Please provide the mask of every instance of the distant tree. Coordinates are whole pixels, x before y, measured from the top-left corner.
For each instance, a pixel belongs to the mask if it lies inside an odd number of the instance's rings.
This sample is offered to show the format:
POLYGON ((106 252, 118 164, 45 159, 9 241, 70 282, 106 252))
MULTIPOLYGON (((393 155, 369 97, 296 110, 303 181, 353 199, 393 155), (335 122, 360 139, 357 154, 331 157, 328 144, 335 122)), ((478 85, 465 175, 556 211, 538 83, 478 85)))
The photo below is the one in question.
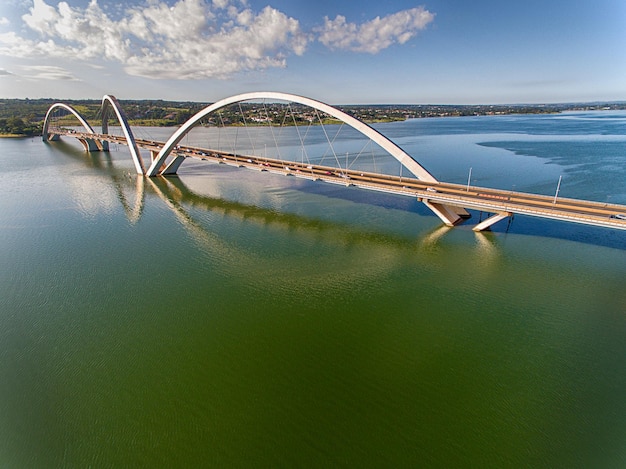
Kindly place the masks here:
POLYGON ((182 124, 188 120, 192 115, 192 113, 188 111, 177 111, 175 120, 177 124, 182 124))
POLYGON ((18 117, 11 117, 7 119, 6 128, 9 133, 18 134, 22 134, 26 125, 22 119, 18 117))

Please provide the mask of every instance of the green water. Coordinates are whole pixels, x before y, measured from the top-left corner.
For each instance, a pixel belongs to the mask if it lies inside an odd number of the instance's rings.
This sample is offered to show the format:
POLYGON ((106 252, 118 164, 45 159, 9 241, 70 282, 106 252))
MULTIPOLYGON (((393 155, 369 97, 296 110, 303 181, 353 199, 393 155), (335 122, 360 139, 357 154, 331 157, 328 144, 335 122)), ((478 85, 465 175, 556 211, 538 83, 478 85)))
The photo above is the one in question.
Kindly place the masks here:
POLYGON ((508 230, 504 221, 493 233, 474 234, 468 225, 449 230, 415 201, 216 165, 184 164, 179 178, 138 181, 126 152, 87 156, 72 142, 47 145, 29 140, 0 140, 0 466, 10 468, 93 467, 626 467, 626 234, 517 217, 508 230))

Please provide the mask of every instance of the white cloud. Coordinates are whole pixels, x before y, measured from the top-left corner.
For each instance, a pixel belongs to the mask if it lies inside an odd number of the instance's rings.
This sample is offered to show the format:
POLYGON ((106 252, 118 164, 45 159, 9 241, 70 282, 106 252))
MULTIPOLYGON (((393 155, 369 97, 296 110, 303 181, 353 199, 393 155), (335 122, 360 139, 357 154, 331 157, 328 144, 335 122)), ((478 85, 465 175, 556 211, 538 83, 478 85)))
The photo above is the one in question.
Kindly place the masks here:
MULTIPOLYGON (((31 15, 23 15, 22 20, 32 29, 41 33, 45 33, 52 29, 54 29, 55 25, 60 19, 60 14, 57 13, 54 7, 48 5, 42 0, 34 0, 33 5, 30 9, 31 15)), ((63 6, 67 7, 67 3, 59 4, 59 11, 63 6)))
POLYGON ((212 4, 217 8, 222 9, 223 9, 227 8, 229 2, 227 1, 229 0, 213 0, 212 4))
POLYGON ((0 77, 7 76, 9 76, 14 75, 14 74, 4 69, 0 69, 0 77))
POLYGON ((395 43, 404 44, 434 20, 434 14, 422 7, 418 7, 398 12, 382 18, 378 17, 368 22, 358 25, 354 23, 347 23, 345 17, 339 15, 333 20, 325 18, 324 26, 316 30, 319 34, 318 40, 326 46, 332 49, 339 49, 357 52, 377 53, 395 43))
POLYGON ((0 17, 0 26, 4 25, 8 25, 10 23, 8 19, 5 17, 0 17))
POLYGON ((47 4, 44 0, 34 0, 29 12, 22 17, 25 24, 40 35, 41 40, 30 40, 13 33, 0 34, 0 55, 27 58, 47 56, 72 58, 82 60, 101 58, 122 63, 129 74, 153 78, 187 79, 210 78, 225 78, 237 72, 285 66, 287 54, 303 54, 308 40, 300 30, 298 21, 269 6, 257 13, 247 9, 238 9, 228 0, 178 0, 172 7, 160 0, 152 0, 146 6, 128 8, 120 20, 114 21, 101 9, 96 0, 92 0, 84 9, 72 7, 61 1, 56 8, 47 4))
POLYGON ((69 47, 61 47, 51 40, 43 41, 30 41, 19 36, 14 32, 8 32, 6 33, 0 33, 0 55, 24 58, 34 58, 47 56, 52 57, 71 57, 76 55, 78 51, 69 47))
POLYGON ((44 80, 81 81, 75 77, 72 73, 60 67, 52 66, 26 66, 22 67, 24 71, 23 76, 26 78, 40 80, 44 80))
MULTIPOLYGON (((121 4, 109 5, 105 11, 99 5, 97 0, 92 0, 84 7, 73 7, 63 0, 55 7, 42 0, 32 0, 32 5, 22 19, 25 25, 39 37, 35 39, 19 35, 15 32, 0 33, 0 55, 22 58, 61 58, 88 62, 102 59, 122 64, 129 75, 159 79, 179 79, 228 78, 239 72, 243 72, 285 67, 289 55, 303 55, 314 36, 301 30, 299 21, 268 5, 258 12, 248 7, 246 0, 178 0, 171 6, 164 0, 150 0, 140 6, 130 6, 122 10, 121 4)), ((434 15, 422 7, 406 10, 361 24, 347 23, 344 17, 338 15, 334 21, 326 18, 323 27, 316 30, 320 42, 330 48, 375 53, 393 44, 404 44, 433 20, 434 15)))

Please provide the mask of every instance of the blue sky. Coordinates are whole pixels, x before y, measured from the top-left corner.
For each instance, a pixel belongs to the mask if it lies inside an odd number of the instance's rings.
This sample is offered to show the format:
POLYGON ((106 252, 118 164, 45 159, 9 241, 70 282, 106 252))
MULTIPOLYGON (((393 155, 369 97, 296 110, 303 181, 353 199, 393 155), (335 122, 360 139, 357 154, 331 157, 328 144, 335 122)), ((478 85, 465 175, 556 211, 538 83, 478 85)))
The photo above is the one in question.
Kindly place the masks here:
POLYGON ((414 103, 457 104, 534 103, 626 100, 626 0, 432 0, 427 2, 366 0, 246 0, 4 0, 0 9, 0 97, 93 98, 112 93, 120 99, 152 99, 213 101, 239 93, 254 91, 280 91, 298 94, 334 104, 414 103))

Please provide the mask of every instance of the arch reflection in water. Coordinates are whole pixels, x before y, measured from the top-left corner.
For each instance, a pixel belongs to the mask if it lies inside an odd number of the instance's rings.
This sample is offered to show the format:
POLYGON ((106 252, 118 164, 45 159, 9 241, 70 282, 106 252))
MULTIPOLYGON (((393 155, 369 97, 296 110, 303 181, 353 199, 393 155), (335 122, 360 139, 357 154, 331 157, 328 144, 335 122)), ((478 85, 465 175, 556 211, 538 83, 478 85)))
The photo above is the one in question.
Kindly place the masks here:
MULTIPOLYGON (((270 273, 272 278, 279 278, 287 284, 291 281, 289 274, 282 271, 283 262, 274 262, 246 246, 242 246, 220 235, 208 225, 201 212, 209 212, 219 216, 269 228, 283 234, 297 232, 301 235, 323 245, 333 245, 348 249, 363 249, 359 263, 344 266, 337 274, 343 276, 342 281, 348 281, 350 276, 362 278, 383 275, 408 258, 428 252, 438 245, 450 231, 449 227, 438 226, 417 241, 413 239, 386 231, 372 231, 358 226, 308 217, 301 215, 228 200, 215 196, 202 195, 191 189, 185 182, 185 175, 172 178, 146 178, 114 168, 114 161, 109 159, 106 167, 99 166, 101 172, 106 171, 119 202, 122 206, 129 222, 136 224, 144 213, 147 194, 153 193, 168 207, 196 245, 211 259, 220 260, 233 271, 262 275, 270 273)), ((322 283, 330 281, 323 272, 315 276, 315 281, 322 283)), ((327 197, 316 193, 313 197, 327 197)), ((482 262, 488 257, 481 256, 482 262)), ((491 247, 497 251, 491 242, 491 247)))

